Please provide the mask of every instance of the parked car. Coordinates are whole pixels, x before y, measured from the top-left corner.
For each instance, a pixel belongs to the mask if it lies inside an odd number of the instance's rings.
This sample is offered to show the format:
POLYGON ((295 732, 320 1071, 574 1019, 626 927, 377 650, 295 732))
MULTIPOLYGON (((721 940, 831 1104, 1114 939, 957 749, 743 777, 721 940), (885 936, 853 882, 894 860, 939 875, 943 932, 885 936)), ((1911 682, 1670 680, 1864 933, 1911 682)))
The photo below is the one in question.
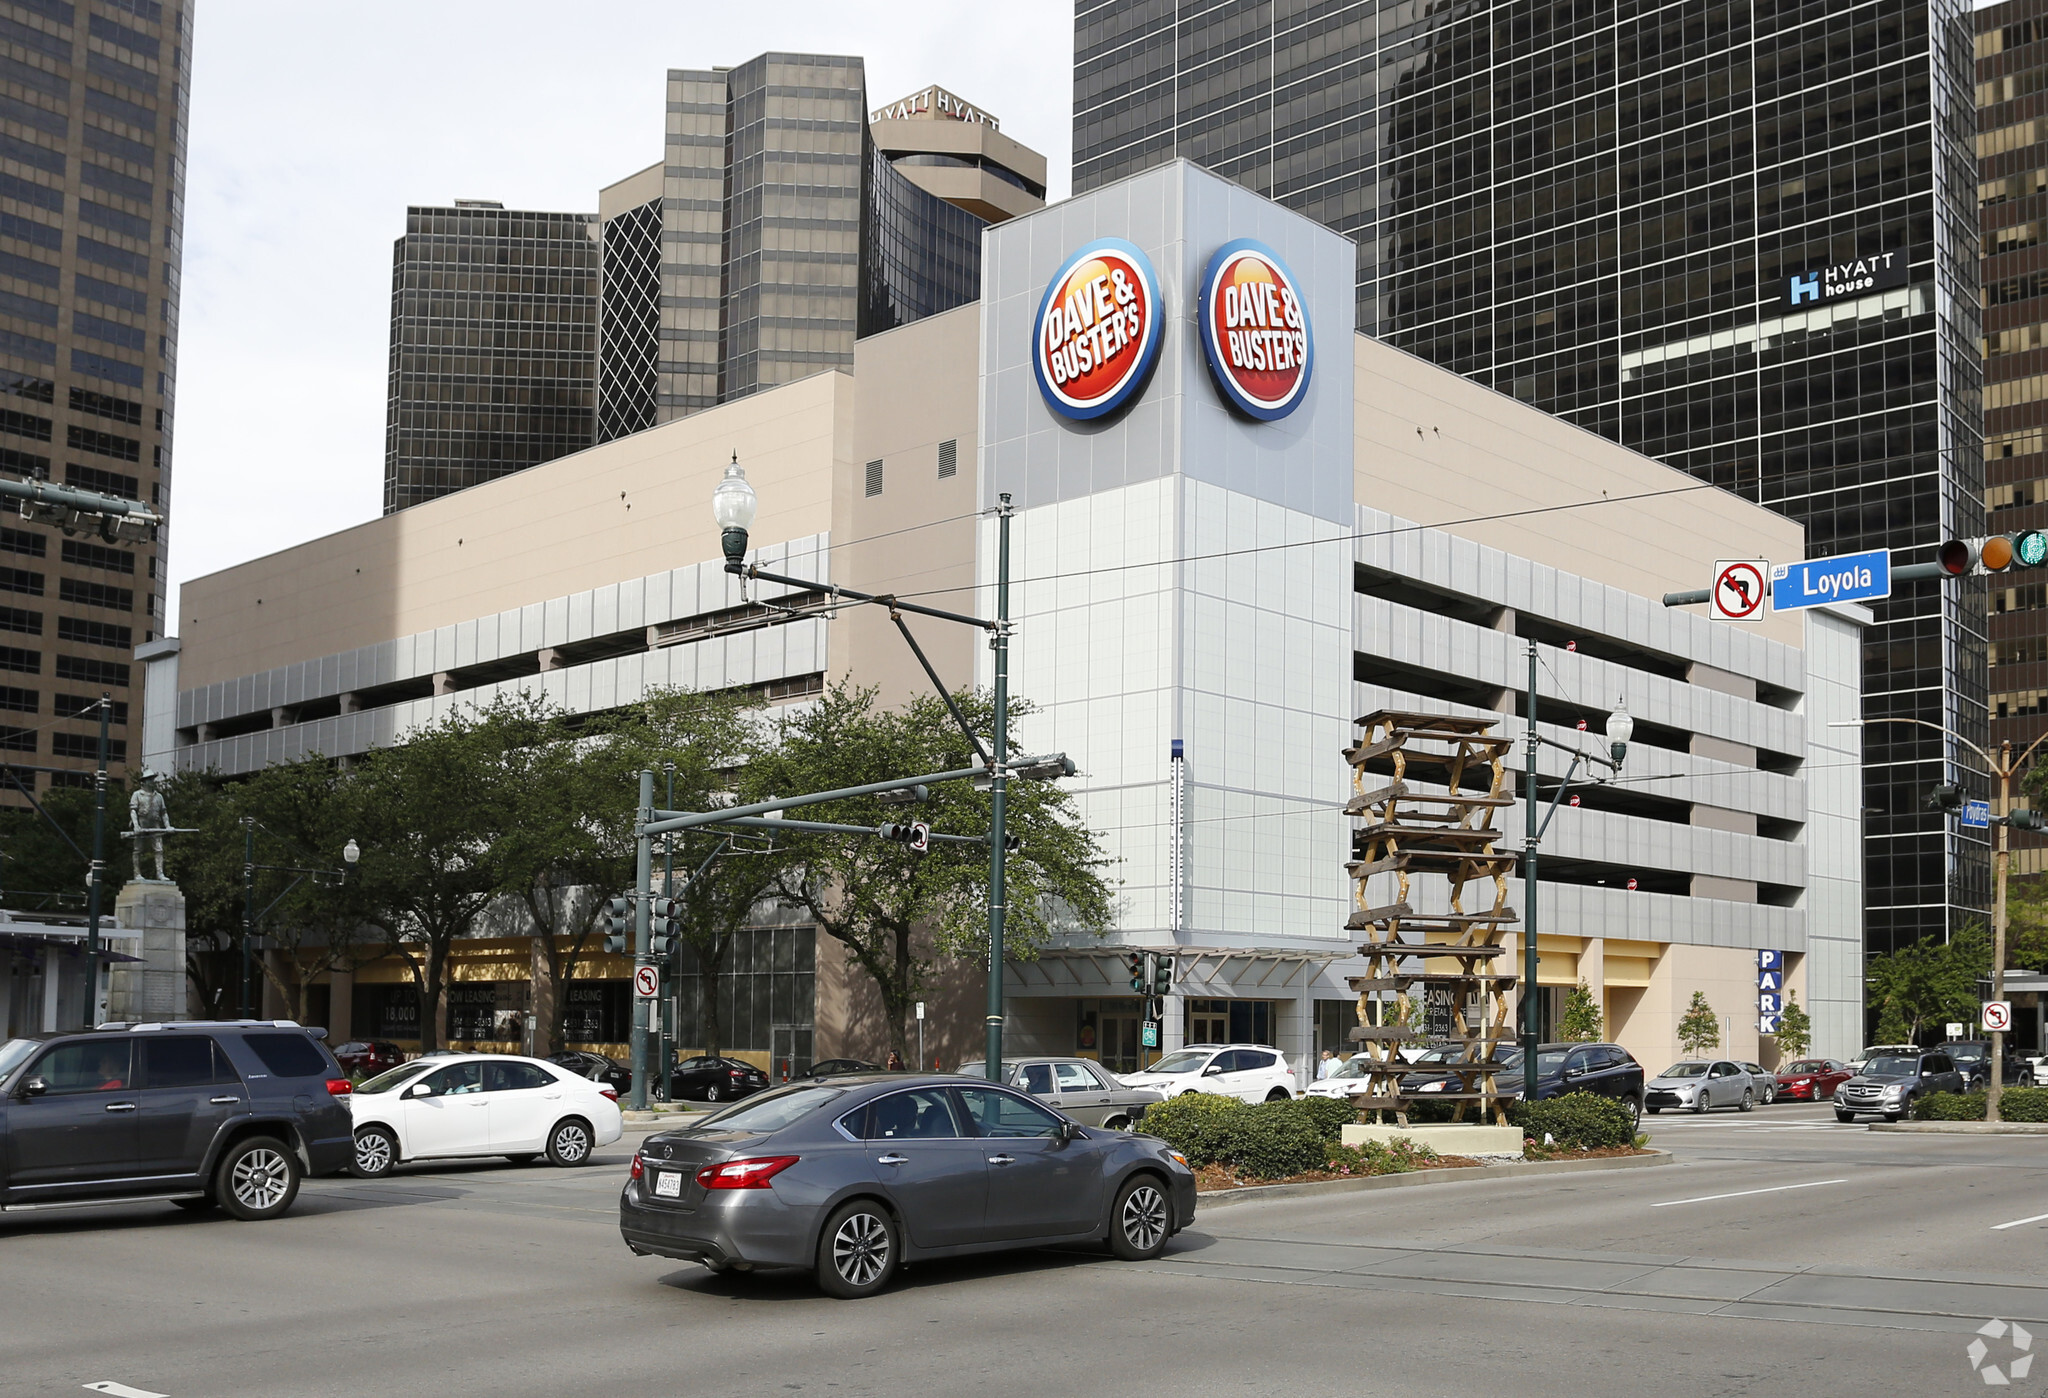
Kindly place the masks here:
POLYGON ((669 1097, 672 1102, 695 1099, 714 1103, 735 1100, 767 1089, 771 1084, 765 1071, 741 1060, 727 1057, 700 1057, 683 1060, 671 1071, 669 1097))
MULTIPOLYGON (((1437 1047, 1420 1056, 1413 1066, 1414 1070, 1400 1078, 1401 1091, 1436 1093, 1460 1091, 1464 1079, 1443 1066, 1465 1059, 1466 1049, 1461 1044, 1437 1047)), ((1519 1074, 1522 1058, 1521 1051, 1513 1043, 1502 1041, 1494 1045, 1492 1055, 1496 1068, 1495 1078, 1504 1092, 1508 1087, 1508 1070, 1510 1066, 1519 1074)))
POLYGON ((1327 1077, 1312 1082, 1303 1091, 1303 1096, 1325 1097, 1340 1100, 1358 1097, 1366 1093, 1370 1085, 1369 1072, 1371 1063, 1366 1053, 1361 1051, 1340 1065, 1327 1077))
POLYGON ((567 1050, 547 1057, 546 1061, 594 1082, 600 1082, 612 1088, 616 1094, 624 1094, 630 1091, 632 1074, 630 1066, 608 1056, 587 1051, 567 1050))
POLYGON ((340 1066, 347 1074, 368 1076, 383 1072, 406 1061, 406 1055, 398 1045, 385 1041, 348 1041, 333 1048, 332 1053, 340 1066))
MULTIPOLYGON (((1644 1103, 1644 1073, 1639 1063, 1618 1044, 1540 1043, 1537 1054, 1537 1100, 1545 1100, 1569 1092, 1589 1092, 1621 1100, 1639 1120, 1644 1103)), ((1493 1048, 1498 1066, 1493 1078, 1499 1096, 1518 1101, 1525 1095, 1524 1053, 1519 1047, 1502 1041, 1493 1048)), ((1449 1072, 1433 1077, 1420 1073, 1403 1079, 1403 1091, 1428 1092, 1456 1092, 1462 1080, 1449 1072)), ((1452 1050, 1453 1057, 1463 1050, 1452 1050)))
POLYGON ((907 1261, 995 1250, 1105 1241, 1120 1259, 1154 1259, 1196 1213, 1195 1179, 1182 1156, 1154 1137, 1080 1126, 1012 1087, 950 1076, 890 1074, 789 1084, 713 1112, 686 1127, 651 1135, 636 1154, 620 1199, 621 1236, 633 1253, 697 1261, 717 1272, 783 1265, 810 1269, 823 1291, 846 1299, 874 1295, 907 1261))
POLYGON ((882 1065, 851 1058, 835 1058, 817 1062, 797 1077, 801 1079, 816 1080, 853 1073, 882 1071, 882 1065))
POLYGON ((614 1089, 544 1060, 507 1055, 464 1055, 414 1061, 360 1084, 348 1100, 354 1128, 353 1171, 370 1179, 386 1175, 400 1162, 420 1159, 501 1155, 521 1164, 545 1154, 552 1164, 568 1167, 585 1163, 595 1148, 619 1139, 624 1128, 614 1089))
POLYGON ((349 1080, 319 1038, 324 1032, 282 1020, 101 1025, 97 1030, 18 1037, 0 1043, 0 1207, 162 1200, 193 1211, 218 1207, 240 1220, 275 1218, 289 1208, 304 1176, 338 1174, 350 1159, 349 1080))
POLYGON ((1909 1115, 1915 1099, 1932 1092, 1964 1092, 1964 1078, 1946 1052, 1915 1050, 1909 1053, 1873 1054, 1860 1071, 1841 1085, 1835 1096, 1837 1120, 1848 1123, 1861 1114, 1875 1114, 1896 1121, 1909 1115))
POLYGON ((1916 1054, 1922 1051, 1918 1046, 1911 1044, 1875 1045, 1864 1048, 1859 1056, 1849 1061, 1847 1065, 1852 1074, 1860 1073, 1867 1062, 1880 1055, 1916 1054))
MULTIPOLYGON (((1130 1129, 1139 1122, 1148 1107, 1165 1099, 1159 1090, 1130 1087, 1094 1061, 1078 1058, 1035 1058, 1031 1059, 1005 1059, 1003 1081, 1040 1099, 1081 1124, 1115 1130, 1130 1129)), ((958 1072, 967 1077, 985 1078, 984 1062, 962 1064, 958 1072)))
POLYGON ((1647 1111, 1656 1114, 1667 1107, 1700 1113, 1712 1107, 1734 1106, 1743 1111, 1751 1110, 1760 1096, 1759 1085, 1739 1064, 1725 1060, 1694 1059, 1675 1063, 1646 1084, 1644 1104, 1647 1111))
POLYGON ((1757 1090, 1759 1104, 1770 1105, 1774 1103, 1777 1097, 1777 1082, 1775 1073, 1769 1072, 1756 1063, 1744 1061, 1737 1064, 1751 1079, 1757 1090))
POLYGON ((1250 1102, 1290 1099, 1299 1095, 1294 1069, 1277 1049, 1256 1045, 1193 1045, 1171 1053, 1150 1067, 1121 1077, 1126 1086, 1151 1090, 1170 1097, 1192 1092, 1212 1092, 1250 1102))
MULTIPOLYGON (((1989 1082, 1992 1044, 1987 1040, 1950 1040, 1941 1049, 1951 1057, 1957 1070, 1963 1074, 1969 1091, 1982 1090, 1989 1082)), ((2030 1085, 2033 1081, 2033 1066, 2018 1056, 2008 1043, 2002 1076, 2004 1085, 2030 1085)))
POLYGON ((1786 1100, 1821 1101, 1832 1097, 1841 1084, 1853 1075, 1847 1065, 1832 1059, 1800 1059, 1780 1068, 1776 1076, 1777 1094, 1786 1100))

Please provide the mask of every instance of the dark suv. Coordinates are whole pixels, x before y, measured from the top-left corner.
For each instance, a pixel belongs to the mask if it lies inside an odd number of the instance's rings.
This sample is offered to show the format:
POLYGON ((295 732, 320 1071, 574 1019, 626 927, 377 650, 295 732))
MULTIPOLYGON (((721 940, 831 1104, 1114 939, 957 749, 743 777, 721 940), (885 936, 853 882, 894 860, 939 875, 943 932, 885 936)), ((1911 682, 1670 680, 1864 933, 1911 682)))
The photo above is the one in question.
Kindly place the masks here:
POLYGON ((160 1199, 194 1210, 220 1207, 240 1219, 271 1219, 290 1207, 303 1176, 340 1173, 352 1157, 351 1115, 344 1099, 351 1085, 317 1035, 289 1020, 124 1025, 0 1040, 0 1209, 160 1199))

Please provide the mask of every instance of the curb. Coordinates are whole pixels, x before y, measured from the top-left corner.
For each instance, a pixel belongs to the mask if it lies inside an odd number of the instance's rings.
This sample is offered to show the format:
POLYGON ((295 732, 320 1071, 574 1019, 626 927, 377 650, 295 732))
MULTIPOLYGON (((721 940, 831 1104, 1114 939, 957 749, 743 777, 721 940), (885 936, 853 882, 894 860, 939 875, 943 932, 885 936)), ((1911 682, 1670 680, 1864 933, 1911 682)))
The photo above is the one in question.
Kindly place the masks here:
POLYGON ((1463 1182, 1480 1179, 1516 1178, 1529 1175, 1652 1167, 1673 1164, 1676 1158, 1668 1151, 1652 1151, 1643 1155, 1593 1158, 1584 1160, 1511 1162, 1471 1167, 1430 1169, 1394 1174, 1302 1183, 1247 1186, 1198 1194, 1197 1215, 1205 1208, 1267 1198, 1284 1198, 1463 1182))
POLYGON ((1866 1129, 1874 1131, 1970 1135, 2048 1135, 2048 1123, 2030 1123, 1963 1121, 1917 1121, 1913 1122, 1872 1122, 1866 1129))

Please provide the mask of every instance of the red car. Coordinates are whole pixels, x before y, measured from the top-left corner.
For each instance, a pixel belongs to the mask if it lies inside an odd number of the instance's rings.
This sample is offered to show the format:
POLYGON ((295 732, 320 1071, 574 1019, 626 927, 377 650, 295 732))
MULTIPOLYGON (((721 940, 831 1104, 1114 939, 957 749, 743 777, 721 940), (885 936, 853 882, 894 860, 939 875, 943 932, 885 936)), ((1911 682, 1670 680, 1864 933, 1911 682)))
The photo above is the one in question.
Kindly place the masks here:
POLYGON ((1777 1074, 1777 1099, 1782 1100, 1820 1101, 1832 1098, 1840 1085, 1853 1075, 1846 1064, 1830 1059, 1802 1059, 1780 1068, 1777 1074))
POLYGON ((406 1060, 406 1055, 396 1044, 383 1041, 351 1041, 334 1047, 332 1052, 343 1070, 351 1075, 360 1074, 367 1077, 398 1066, 406 1060))

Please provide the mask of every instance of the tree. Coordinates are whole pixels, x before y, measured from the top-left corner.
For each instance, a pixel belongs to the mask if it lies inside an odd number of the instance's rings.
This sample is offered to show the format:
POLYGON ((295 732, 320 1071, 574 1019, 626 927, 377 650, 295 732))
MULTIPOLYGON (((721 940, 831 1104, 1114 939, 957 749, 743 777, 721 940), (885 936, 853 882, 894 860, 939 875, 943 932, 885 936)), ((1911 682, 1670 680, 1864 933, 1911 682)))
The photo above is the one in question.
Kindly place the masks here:
POLYGON ((1978 978, 1988 973, 1991 957, 1990 937, 1981 926, 1972 924, 1960 929, 1945 941, 1933 934, 1910 945, 1869 958, 1866 968, 1867 1002, 1878 1012, 1878 1041, 1896 1043, 1916 1042, 1929 1027, 1949 1021, 1974 1021, 1980 1004, 1978 978))
POLYGON ((1570 992, 1559 1020, 1558 1033, 1561 1041, 1590 1043, 1601 1041, 1604 1029, 1604 1016, 1586 981, 1582 979, 1570 992))
MULTIPOLYGON (((790 841, 793 858, 778 865, 772 891, 784 903, 803 908, 876 985, 891 1047, 909 1059, 909 1012, 939 956, 987 957, 988 874, 986 845, 935 844, 923 854, 891 841, 836 835, 802 835, 790 841)), ((878 708, 874 692, 840 686, 779 721, 772 747, 754 764, 759 788, 788 796, 969 766, 968 743, 936 695, 891 712, 878 708)), ((1099 935, 1111 923, 1113 896, 1100 846, 1077 818, 1073 798, 1049 781, 1011 780, 1007 805, 1008 830, 1023 842, 1007 863, 1006 954, 1027 958, 1058 935, 1099 935)), ((984 837, 989 829, 989 795, 963 781, 931 787, 931 799, 913 812, 865 797, 804 809, 802 818, 868 826, 911 819, 926 821, 937 832, 984 837)), ((977 732, 987 733, 993 713, 988 695, 963 693, 955 699, 977 732)), ((1029 707, 1013 702, 1013 717, 1029 707)))
POLYGON ((1688 1055, 1696 1056, 1720 1045, 1720 1030, 1718 1018, 1702 991, 1694 990, 1688 1008, 1678 1027, 1678 1039, 1688 1055))
POLYGON ((1797 1002, 1796 993, 1788 991, 1775 1036, 1780 1051, 1788 1058, 1795 1059, 1803 1056, 1810 1050, 1812 1021, 1808 1012, 1797 1002))

